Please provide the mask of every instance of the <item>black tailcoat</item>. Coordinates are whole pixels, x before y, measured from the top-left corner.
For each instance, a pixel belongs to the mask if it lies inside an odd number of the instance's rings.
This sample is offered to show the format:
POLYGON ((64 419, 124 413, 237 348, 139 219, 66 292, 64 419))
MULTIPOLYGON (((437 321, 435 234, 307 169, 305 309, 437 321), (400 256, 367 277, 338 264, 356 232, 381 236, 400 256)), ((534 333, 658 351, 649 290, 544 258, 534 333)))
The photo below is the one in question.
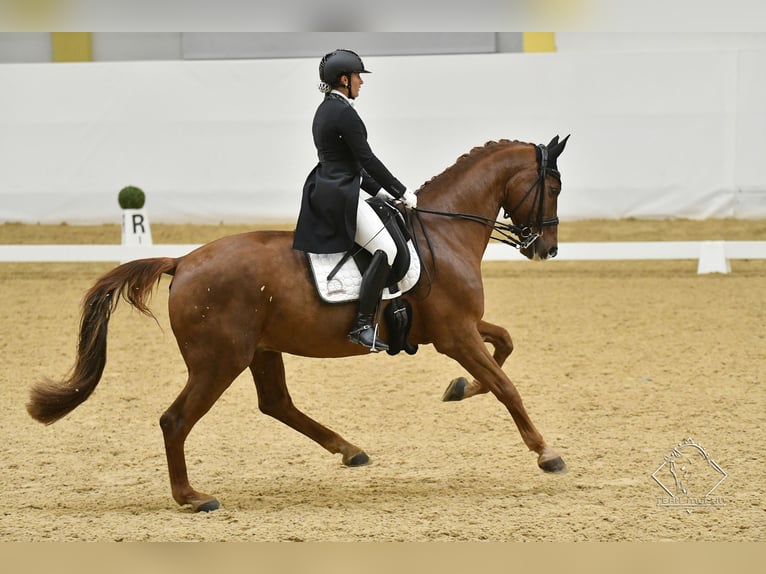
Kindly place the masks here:
POLYGON ((406 189, 389 171, 373 153, 367 141, 367 129, 358 114, 346 99, 338 94, 327 94, 315 113, 312 128, 314 143, 317 149, 319 162, 309 174, 304 185, 301 207, 296 227, 293 245, 295 249, 317 253, 334 253, 347 251, 353 247, 356 228, 356 214, 360 188, 373 195, 383 188, 396 198, 400 198, 406 189))

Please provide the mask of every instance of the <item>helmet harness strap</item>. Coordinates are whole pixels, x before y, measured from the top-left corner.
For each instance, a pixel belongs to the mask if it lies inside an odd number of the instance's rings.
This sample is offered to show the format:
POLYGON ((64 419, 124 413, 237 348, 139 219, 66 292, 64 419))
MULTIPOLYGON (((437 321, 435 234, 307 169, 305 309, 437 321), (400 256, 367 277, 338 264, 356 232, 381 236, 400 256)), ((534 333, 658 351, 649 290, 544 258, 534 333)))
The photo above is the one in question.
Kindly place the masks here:
POLYGON ((350 100, 353 100, 354 98, 352 94, 352 72, 346 72, 348 73, 343 73, 347 78, 347 84, 343 84, 343 85, 347 90, 347 95, 350 100))

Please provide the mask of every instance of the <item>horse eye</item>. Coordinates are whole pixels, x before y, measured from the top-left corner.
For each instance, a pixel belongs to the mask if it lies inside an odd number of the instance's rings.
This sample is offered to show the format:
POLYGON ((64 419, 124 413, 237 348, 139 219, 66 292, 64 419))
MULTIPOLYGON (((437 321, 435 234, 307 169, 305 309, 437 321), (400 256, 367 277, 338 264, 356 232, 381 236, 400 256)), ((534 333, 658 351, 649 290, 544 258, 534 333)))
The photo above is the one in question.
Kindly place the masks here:
POLYGON ((550 187, 550 191, 553 196, 557 198, 561 191, 561 189, 560 188, 550 187))

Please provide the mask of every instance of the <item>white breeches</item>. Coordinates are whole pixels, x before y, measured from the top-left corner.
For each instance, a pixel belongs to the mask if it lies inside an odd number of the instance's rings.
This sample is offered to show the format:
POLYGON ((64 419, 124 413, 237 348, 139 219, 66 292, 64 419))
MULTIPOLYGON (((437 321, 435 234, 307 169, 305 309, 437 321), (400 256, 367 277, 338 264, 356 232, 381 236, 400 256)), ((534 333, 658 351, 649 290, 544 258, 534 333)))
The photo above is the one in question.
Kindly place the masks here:
POLYGON ((385 252, 388 258, 388 265, 392 264, 396 256, 397 252, 396 245, 373 208, 366 202, 360 194, 357 211, 356 229, 355 242, 374 255, 377 250, 381 250, 385 252))

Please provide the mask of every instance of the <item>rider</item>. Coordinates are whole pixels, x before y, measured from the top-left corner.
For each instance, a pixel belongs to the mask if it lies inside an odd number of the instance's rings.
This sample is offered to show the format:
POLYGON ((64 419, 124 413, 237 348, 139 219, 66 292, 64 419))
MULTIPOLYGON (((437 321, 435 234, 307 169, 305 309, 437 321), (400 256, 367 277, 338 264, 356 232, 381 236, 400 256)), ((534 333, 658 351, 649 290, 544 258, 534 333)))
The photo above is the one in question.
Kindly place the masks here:
POLYGON ((353 105, 363 83, 361 74, 368 73, 360 57, 352 51, 339 49, 325 55, 319 65, 320 89, 325 95, 315 114, 312 127, 313 138, 319 162, 309 174, 304 185, 301 207, 296 227, 293 248, 314 253, 337 253, 350 251, 356 243, 371 253, 373 257, 362 278, 357 315, 348 335, 348 339, 373 351, 386 350, 386 345, 376 340, 373 317, 396 254, 395 244, 373 209, 362 197, 360 189, 369 194, 400 199, 408 209, 417 207, 417 196, 396 179, 373 153, 367 141, 366 128, 353 105))

